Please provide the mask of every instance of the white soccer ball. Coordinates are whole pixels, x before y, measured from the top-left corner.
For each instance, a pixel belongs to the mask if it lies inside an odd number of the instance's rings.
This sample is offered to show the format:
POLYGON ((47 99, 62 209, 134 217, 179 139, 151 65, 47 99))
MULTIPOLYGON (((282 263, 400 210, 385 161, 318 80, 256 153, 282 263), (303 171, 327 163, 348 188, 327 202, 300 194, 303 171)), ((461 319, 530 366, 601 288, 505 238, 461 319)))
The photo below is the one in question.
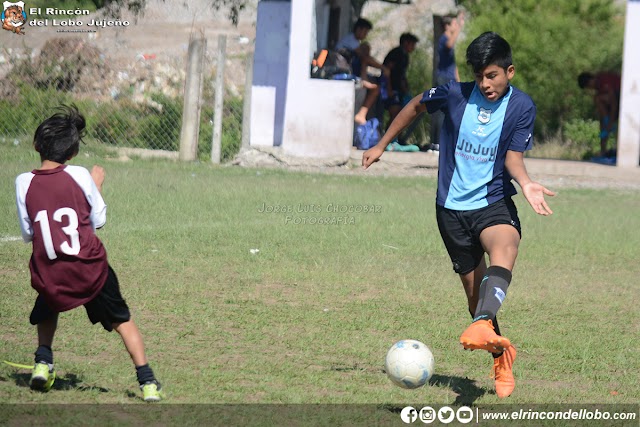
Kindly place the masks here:
POLYGON ((423 343, 416 340, 407 339, 396 342, 387 353, 385 363, 385 371, 392 382, 400 387, 408 389, 414 389, 423 386, 430 379, 433 374, 434 368, 434 358, 429 348, 423 343))

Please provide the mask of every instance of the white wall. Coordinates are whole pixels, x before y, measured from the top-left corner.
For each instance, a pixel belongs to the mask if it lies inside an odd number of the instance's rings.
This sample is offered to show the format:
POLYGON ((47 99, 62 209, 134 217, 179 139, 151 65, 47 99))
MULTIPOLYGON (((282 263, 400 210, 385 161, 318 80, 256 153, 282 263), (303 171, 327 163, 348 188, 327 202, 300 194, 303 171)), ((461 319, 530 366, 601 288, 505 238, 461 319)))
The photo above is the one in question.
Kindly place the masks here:
POLYGON ((312 46, 315 42, 316 32, 315 24, 316 20, 315 15, 316 6, 314 0, 296 0, 291 3, 291 27, 289 63, 288 68, 287 96, 285 104, 284 127, 282 145, 285 154, 298 157, 339 160, 347 161, 352 147, 354 106, 354 83, 350 81, 338 81, 315 79, 310 79, 310 63, 313 56, 312 46))
POLYGON ((637 48, 640 44, 640 4, 640 0, 627 0, 624 47, 620 111, 617 156, 617 165, 621 167, 638 167, 640 160, 640 52, 637 48))

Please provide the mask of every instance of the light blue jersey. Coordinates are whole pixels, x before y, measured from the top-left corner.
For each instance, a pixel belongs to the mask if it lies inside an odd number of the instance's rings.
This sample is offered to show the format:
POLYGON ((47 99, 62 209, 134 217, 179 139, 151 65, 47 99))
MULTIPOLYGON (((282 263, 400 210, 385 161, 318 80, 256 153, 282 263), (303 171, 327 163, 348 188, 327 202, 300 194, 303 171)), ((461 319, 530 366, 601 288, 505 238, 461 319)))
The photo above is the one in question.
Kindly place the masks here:
POLYGON ((479 209, 516 193, 509 174, 504 167, 506 152, 510 150, 522 152, 532 148, 533 125, 536 113, 534 103, 528 95, 514 87, 510 87, 505 95, 495 102, 488 101, 479 90, 474 82, 461 83, 451 82, 424 93, 421 102, 425 104, 430 113, 440 110, 445 113, 445 119, 440 138, 440 153, 438 179, 437 204, 449 209, 462 211, 479 209))

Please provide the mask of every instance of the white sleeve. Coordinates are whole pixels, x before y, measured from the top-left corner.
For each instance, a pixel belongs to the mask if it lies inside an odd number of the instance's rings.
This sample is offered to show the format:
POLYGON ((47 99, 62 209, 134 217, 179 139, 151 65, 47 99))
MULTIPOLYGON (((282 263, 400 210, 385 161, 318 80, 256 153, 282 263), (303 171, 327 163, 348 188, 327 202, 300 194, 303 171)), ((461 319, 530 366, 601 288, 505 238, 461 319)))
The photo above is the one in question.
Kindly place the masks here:
POLYGON ((16 196, 17 214, 23 240, 28 243, 32 241, 33 237, 33 228, 27 212, 26 203, 26 195, 32 180, 35 175, 30 172, 21 174, 17 177, 15 182, 16 190, 16 196))
POLYGON ((94 230, 103 227, 106 222, 106 213, 107 207, 89 171, 83 167, 72 165, 68 165, 64 170, 73 178, 83 191, 87 200, 91 207, 91 214, 90 219, 94 230))

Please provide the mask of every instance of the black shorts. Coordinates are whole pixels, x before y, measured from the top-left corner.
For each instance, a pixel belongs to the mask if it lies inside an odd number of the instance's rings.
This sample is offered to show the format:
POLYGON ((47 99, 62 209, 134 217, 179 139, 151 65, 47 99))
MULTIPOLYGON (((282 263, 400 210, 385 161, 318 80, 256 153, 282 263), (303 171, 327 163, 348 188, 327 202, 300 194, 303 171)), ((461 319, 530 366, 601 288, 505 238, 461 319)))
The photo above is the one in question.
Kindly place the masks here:
POLYGON ((480 241, 480 233, 486 228, 501 224, 509 224, 515 227, 521 237, 521 229, 516 207, 511 198, 509 197, 479 209, 466 211, 452 210, 436 205, 436 212, 438 227, 442 238, 452 262, 454 271, 459 274, 466 274, 474 270, 480 263, 485 253, 480 241))
MULTIPOLYGON (((84 304, 88 317, 93 324, 100 322, 104 328, 109 332, 113 330, 113 323, 123 323, 130 320, 130 312, 128 307, 120 292, 119 283, 116 274, 109 265, 107 279, 103 287, 96 297, 90 301, 84 304)), ((55 312, 50 309, 43 297, 39 295, 36 300, 30 316, 30 324, 35 325, 55 315, 55 312)))

